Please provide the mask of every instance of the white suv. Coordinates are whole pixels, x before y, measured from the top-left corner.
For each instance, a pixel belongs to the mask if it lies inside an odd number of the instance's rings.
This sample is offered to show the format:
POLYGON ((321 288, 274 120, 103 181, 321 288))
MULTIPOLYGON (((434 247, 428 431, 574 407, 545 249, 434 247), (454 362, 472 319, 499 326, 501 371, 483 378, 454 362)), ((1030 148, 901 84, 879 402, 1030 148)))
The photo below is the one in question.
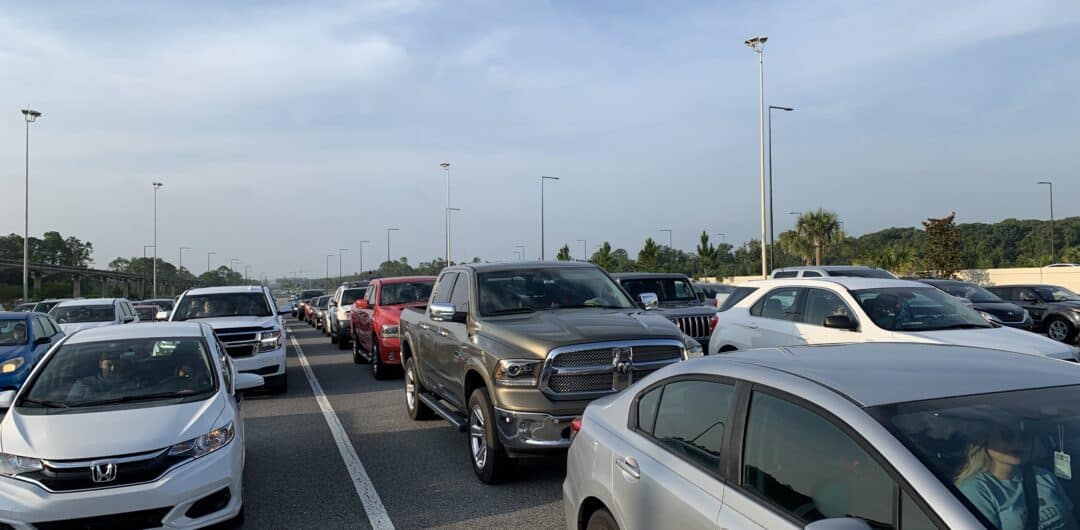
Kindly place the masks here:
POLYGON ((130 301, 122 298, 96 298, 94 299, 75 299, 59 302, 50 308, 49 313, 57 322, 64 333, 69 335, 85 329, 138 322, 139 319, 130 301))
POLYGON ((230 286, 192 289, 182 293, 169 317, 169 322, 184 321, 201 321, 211 326, 240 373, 248 373, 262 376, 265 381, 265 388, 276 393, 287 392, 286 363, 286 331, 280 316, 282 313, 267 288, 259 286, 230 286))
POLYGON ((324 332, 329 336, 332 343, 337 345, 340 350, 348 349, 350 343, 351 311, 355 301, 365 296, 368 282, 360 282, 342 285, 335 292, 329 302, 329 306, 325 313, 324 332))
POLYGON ((809 279, 767 280, 744 283, 739 289, 755 289, 731 307, 716 314, 717 322, 709 343, 709 354, 736 350, 816 344, 874 342, 909 342, 963 345, 1012 351, 1068 360, 1077 360, 1080 349, 1059 343, 1035 334, 990 323, 975 311, 950 295, 920 282, 890 279, 834 277, 809 279))

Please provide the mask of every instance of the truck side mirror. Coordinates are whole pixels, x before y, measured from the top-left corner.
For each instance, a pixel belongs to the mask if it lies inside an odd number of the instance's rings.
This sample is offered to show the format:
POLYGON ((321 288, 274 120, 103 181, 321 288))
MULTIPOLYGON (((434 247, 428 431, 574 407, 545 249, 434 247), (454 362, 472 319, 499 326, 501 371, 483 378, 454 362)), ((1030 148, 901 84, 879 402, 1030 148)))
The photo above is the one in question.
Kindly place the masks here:
POLYGON ((453 321, 457 313, 455 306, 453 304, 443 303, 435 303, 429 305, 429 312, 432 320, 439 321, 453 321))
POLYGON ((656 309, 659 305, 659 299, 656 293, 647 292, 649 293, 642 293, 638 296, 643 308, 647 310, 651 310, 656 309))
POLYGON ((369 309, 369 304, 367 300, 365 299, 358 299, 355 303, 355 307, 358 309, 369 309))

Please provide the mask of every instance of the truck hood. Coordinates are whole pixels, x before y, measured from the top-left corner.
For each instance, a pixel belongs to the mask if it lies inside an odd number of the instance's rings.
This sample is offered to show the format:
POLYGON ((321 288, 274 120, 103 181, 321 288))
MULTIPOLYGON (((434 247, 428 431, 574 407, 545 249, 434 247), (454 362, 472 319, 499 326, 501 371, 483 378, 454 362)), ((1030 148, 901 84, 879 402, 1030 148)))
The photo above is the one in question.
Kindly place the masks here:
POLYGON ((545 357, 552 348, 576 344, 635 339, 669 339, 682 340, 682 334, 674 324, 659 313, 631 310, 595 309, 584 308, 580 309, 545 310, 527 314, 488 318, 480 323, 480 333, 494 340, 528 351, 541 358, 545 357))
POLYGON ((0 427, 0 444, 4 453, 56 460, 80 460, 144 452, 162 449, 210 432, 225 406, 224 397, 219 393, 212 398, 197 402, 172 405, 103 410, 99 412, 21 415, 16 408, 7 414, 0 427))
POLYGON ((893 333, 898 338, 902 338, 907 341, 940 344, 950 344, 1003 350, 1038 355, 1059 359, 1075 359, 1076 349, 1069 345, 1029 332, 1006 327, 984 329, 948 330, 919 332, 893 333))
POLYGON ((659 309, 653 310, 653 312, 660 314, 668 318, 675 318, 693 316, 711 316, 716 313, 716 308, 710 305, 706 306, 699 304, 690 305, 681 304, 668 306, 662 304, 659 309))
POLYGON ((70 335, 79 331, 87 329, 91 329, 113 325, 116 323, 108 320, 108 322, 91 322, 73 323, 59 324, 60 329, 67 335, 70 335))
POLYGON ((213 330, 243 327, 274 327, 277 323, 276 316, 241 316, 206 318, 200 318, 188 319, 188 321, 202 322, 208 324, 213 330))

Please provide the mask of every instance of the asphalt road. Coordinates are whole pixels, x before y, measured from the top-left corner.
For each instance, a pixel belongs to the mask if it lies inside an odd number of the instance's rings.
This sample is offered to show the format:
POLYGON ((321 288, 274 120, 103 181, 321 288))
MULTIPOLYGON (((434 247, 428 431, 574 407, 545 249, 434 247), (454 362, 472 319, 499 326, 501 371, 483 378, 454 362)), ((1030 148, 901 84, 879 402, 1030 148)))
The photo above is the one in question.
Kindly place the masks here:
MULTIPOLYGON (((516 479, 496 487, 479 483, 470 466, 466 437, 441 420, 414 422, 406 415, 402 380, 374 381, 369 366, 353 364, 350 350, 339 350, 320 332, 290 317, 287 322, 348 441, 355 451, 394 528, 494 528, 547 529, 564 528, 560 486, 565 475, 565 457, 549 457, 521 461, 516 479)), ((317 400, 293 344, 289 342, 288 393, 280 396, 250 396, 245 399, 247 450, 244 490, 245 528, 259 529, 280 528, 374 528, 354 483, 327 419, 317 400)))

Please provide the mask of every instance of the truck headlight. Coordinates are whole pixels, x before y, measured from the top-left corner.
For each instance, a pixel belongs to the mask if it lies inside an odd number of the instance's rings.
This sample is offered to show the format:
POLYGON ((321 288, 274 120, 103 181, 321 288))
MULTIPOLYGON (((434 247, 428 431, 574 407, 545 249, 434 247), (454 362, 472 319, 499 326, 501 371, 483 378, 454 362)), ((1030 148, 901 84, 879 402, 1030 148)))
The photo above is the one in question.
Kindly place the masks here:
POLYGON ((535 387, 537 384, 537 377, 542 361, 532 360, 523 360, 506 359, 498 361, 494 373, 495 384, 499 386, 516 387, 535 387))
POLYGON ((12 476, 42 470, 43 467, 40 459, 9 454, 4 453, 0 453, 0 475, 12 476))
POLYGON ((204 435, 173 445, 169 450, 169 456, 189 456, 193 458, 197 458, 213 452, 223 447, 233 440, 235 433, 234 423, 230 421, 225 425, 213 430, 204 435))
POLYGON ((684 334, 683 337, 684 346, 686 353, 686 358, 689 359, 704 356, 703 346, 698 341, 691 337, 684 334))
POLYGON ((7 374, 12 373, 19 369, 25 362, 23 357, 15 357, 0 364, 0 374, 7 374))
POLYGON ((399 325, 383 324, 381 327, 381 336, 384 338, 394 338, 398 337, 399 331, 399 325))
POLYGON ((282 330, 275 330, 273 331, 264 331, 259 334, 259 353, 277 350, 284 344, 284 335, 282 330))

